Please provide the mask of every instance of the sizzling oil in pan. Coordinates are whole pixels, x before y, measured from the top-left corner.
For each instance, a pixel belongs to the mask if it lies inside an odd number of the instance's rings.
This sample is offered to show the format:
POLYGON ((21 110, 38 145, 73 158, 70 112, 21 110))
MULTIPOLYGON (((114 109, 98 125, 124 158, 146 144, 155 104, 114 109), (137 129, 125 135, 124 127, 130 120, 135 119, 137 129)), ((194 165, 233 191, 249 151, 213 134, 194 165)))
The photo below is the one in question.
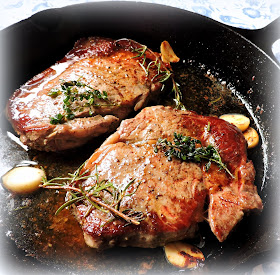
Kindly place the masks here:
MULTIPOLYGON (((28 255, 27 259, 37 258, 47 269, 54 268, 63 271, 75 270, 82 271, 89 270, 93 275, 95 270, 98 274, 143 274, 156 270, 164 273, 177 272, 178 270, 170 265, 165 261, 162 249, 118 248, 111 249, 103 252, 99 252, 87 247, 84 242, 81 230, 73 215, 66 209, 56 216, 54 214, 57 209, 64 201, 65 192, 57 192, 50 190, 42 190, 29 197, 12 197, 2 189, 1 196, 5 202, 4 207, 5 216, 3 222, 6 235, 14 241, 19 250, 24 252, 24 256, 17 254, 19 258, 28 255)), ((194 65, 190 62, 180 62, 174 70, 176 80, 180 85, 180 89, 183 95, 183 102, 187 109, 195 111, 200 114, 218 116, 225 113, 242 113, 250 117, 247 109, 238 96, 234 94, 225 82, 219 80, 202 66, 194 65)), ((104 140, 101 138, 81 148, 65 153, 49 153, 33 151, 28 151, 28 159, 35 161, 46 170, 48 178, 62 176, 77 169, 104 140)), ((217 264, 217 260, 222 259, 227 252, 238 250, 250 232, 239 234, 238 241, 231 238, 222 245, 215 239, 206 223, 200 226, 200 236, 192 242, 199 246, 207 259, 205 264, 200 271, 211 270, 212 263, 217 264)), ((169 104, 167 95, 162 97, 160 104, 169 104)), ((245 225, 250 222, 248 218, 245 225)))

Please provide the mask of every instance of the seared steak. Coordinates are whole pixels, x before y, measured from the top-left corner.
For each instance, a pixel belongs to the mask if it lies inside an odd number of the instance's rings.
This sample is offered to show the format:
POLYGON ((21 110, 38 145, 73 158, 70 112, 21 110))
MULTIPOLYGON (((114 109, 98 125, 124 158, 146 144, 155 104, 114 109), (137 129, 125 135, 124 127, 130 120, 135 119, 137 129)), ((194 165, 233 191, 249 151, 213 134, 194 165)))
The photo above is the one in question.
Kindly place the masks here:
POLYGON ((7 115, 23 143, 38 150, 53 151, 64 150, 82 145, 92 138, 116 129, 120 121, 125 118, 133 110, 137 111, 145 105, 151 97, 162 88, 163 77, 169 72, 160 60, 159 55, 153 52, 137 42, 126 39, 116 40, 93 37, 82 39, 75 43, 74 48, 61 60, 54 65, 34 77, 19 88, 10 99, 7 106, 7 115))
POLYGON ((198 115, 192 112, 172 109, 171 107, 156 106, 143 109, 135 118, 124 120, 116 132, 108 138, 86 163, 82 171, 95 176, 78 182, 76 186, 81 185, 87 190, 102 180, 109 180, 117 189, 124 190, 132 181, 127 190, 128 194, 121 201, 118 209, 122 212, 133 209, 134 213, 142 213, 144 218, 139 225, 131 224, 127 225, 126 221, 115 216, 110 212, 105 212, 90 206, 84 201, 77 204, 73 210, 82 227, 86 243, 90 246, 96 248, 107 248, 115 245, 124 246, 151 247, 161 246, 171 241, 193 237, 198 223, 205 219, 209 221, 210 227, 220 242, 224 241, 230 232, 242 217, 244 212, 254 209, 262 210, 262 203, 254 183, 255 172, 252 162, 247 160, 246 143, 242 133, 235 126, 215 117, 209 117, 198 115), (201 140, 203 146, 212 145, 218 149, 221 157, 232 175, 225 170, 221 170, 216 164, 212 163, 208 171, 205 167, 205 163, 197 163, 182 161, 173 157, 170 162, 161 150, 155 153, 155 144, 160 137, 171 141, 175 132, 201 140), (208 217, 204 208, 209 201, 208 217))

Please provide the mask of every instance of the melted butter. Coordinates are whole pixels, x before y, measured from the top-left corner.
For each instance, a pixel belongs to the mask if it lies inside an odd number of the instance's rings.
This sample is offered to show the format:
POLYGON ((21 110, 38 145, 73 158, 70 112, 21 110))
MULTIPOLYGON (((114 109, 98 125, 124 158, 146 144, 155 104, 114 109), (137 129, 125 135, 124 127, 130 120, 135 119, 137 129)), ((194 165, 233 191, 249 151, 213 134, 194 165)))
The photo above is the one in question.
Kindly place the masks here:
MULTIPOLYGON (((49 82, 53 80, 63 73, 70 64, 70 62, 61 62, 63 63, 58 63, 50 67, 51 70, 41 83, 40 83, 40 79, 39 79, 31 84, 26 84, 21 87, 22 93, 26 96, 19 96, 13 99, 14 101, 14 106, 18 106, 20 108, 14 108, 13 111, 13 119, 18 120, 25 116, 24 112, 21 110, 25 108, 25 105, 27 109, 31 109, 33 105, 33 99, 38 96, 39 93, 47 86, 49 82), (36 84, 37 81, 39 84, 36 84)), ((35 110, 37 109, 34 109, 30 111, 30 116, 37 116, 41 113, 35 110)), ((42 96, 47 96, 45 95, 39 95, 42 96)))
POLYGON ((28 97, 30 96, 34 97, 35 93, 36 95, 43 89, 46 84, 54 79, 60 75, 69 67, 70 63, 71 62, 63 62, 61 63, 57 63, 54 65, 50 67, 55 73, 51 74, 51 76, 47 77, 45 81, 44 81, 39 85, 35 88, 30 89, 30 85, 25 85, 26 89, 22 89, 26 91, 32 90, 32 94, 24 98, 20 98, 24 101, 25 98, 28 102, 29 101, 28 97))
POLYGON ((61 63, 56 63, 55 65, 51 66, 52 69, 56 71, 56 75, 61 74, 64 70, 65 72, 66 68, 70 65, 70 62, 63 62, 61 63))

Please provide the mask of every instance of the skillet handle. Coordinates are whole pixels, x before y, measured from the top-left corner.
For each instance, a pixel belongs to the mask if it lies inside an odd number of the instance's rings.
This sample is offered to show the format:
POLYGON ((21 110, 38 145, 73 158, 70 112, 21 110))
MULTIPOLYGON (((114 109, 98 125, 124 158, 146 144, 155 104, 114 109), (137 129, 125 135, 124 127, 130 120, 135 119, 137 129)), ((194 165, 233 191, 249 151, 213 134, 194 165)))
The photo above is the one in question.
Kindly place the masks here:
POLYGON ((278 18, 270 23, 270 24, 263 28, 255 30, 251 30, 236 28, 234 28, 235 31, 243 36, 249 40, 254 44, 261 49, 267 54, 278 64, 280 64, 280 59, 277 59, 274 54, 272 50, 272 46, 279 38, 280 40, 280 17, 278 17, 278 18))

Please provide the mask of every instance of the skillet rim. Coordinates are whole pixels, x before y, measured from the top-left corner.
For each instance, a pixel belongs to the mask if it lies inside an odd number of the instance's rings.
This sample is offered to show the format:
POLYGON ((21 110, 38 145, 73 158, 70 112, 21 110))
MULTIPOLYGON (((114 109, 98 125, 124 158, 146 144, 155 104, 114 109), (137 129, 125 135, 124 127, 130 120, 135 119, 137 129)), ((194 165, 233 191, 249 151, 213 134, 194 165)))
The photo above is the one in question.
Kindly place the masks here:
MULTIPOLYGON (((110 4, 122 4, 120 3, 127 5, 129 2, 129 5, 134 6, 149 6, 147 7, 156 6, 163 6, 171 10, 178 10, 182 11, 187 14, 191 14, 196 16, 200 18, 203 18, 207 20, 215 22, 215 24, 219 25, 219 26, 229 30, 230 31, 235 33, 248 42, 264 55, 267 58, 272 62, 272 64, 276 65, 276 67, 279 71, 279 65, 267 54, 257 46, 241 35, 237 32, 234 31, 229 27, 221 23, 217 22, 213 20, 197 14, 176 8, 171 7, 162 5, 160 4, 140 3, 134 3, 133 1, 133 5, 131 2, 119 1, 121 2, 99 2, 89 3, 77 4, 65 7, 58 9, 64 9, 69 7, 86 5, 90 4, 94 6, 98 3, 102 3, 102 4, 106 3, 110 4)), ((13 25, 1 31, 1 34, 8 31, 8 32, 14 28, 27 22, 34 19, 34 17, 41 16, 41 15, 57 9, 52 9, 48 10, 42 11, 34 15, 27 19, 13 25)))

